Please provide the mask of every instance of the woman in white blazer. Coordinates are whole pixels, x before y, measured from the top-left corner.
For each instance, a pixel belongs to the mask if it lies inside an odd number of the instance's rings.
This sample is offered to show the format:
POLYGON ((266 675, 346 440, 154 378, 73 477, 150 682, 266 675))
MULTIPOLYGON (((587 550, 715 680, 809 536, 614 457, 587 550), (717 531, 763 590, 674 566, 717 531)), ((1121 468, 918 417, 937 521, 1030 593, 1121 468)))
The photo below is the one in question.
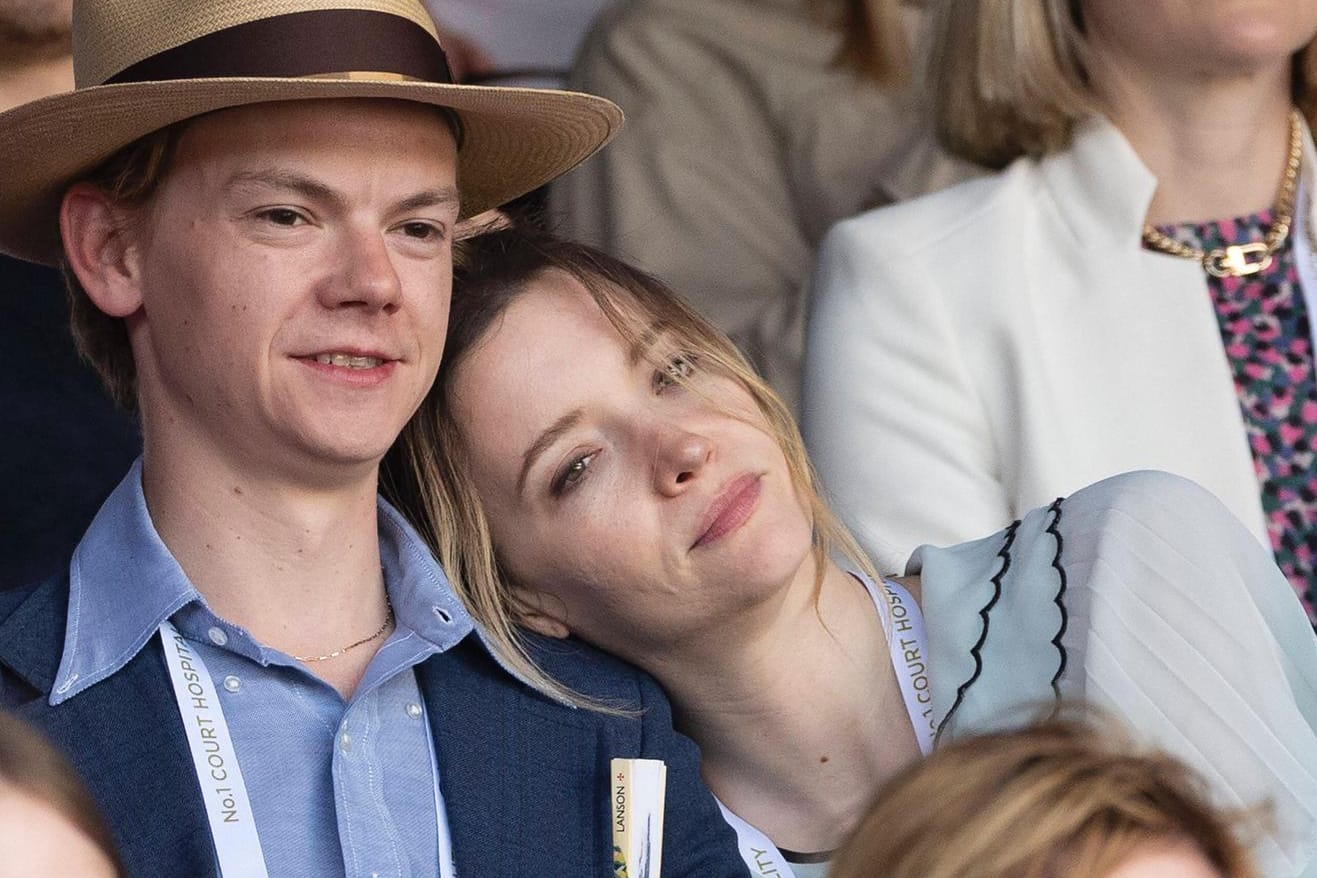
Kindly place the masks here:
POLYGON ((1317 399, 1309 300, 1317 291, 1312 239, 1315 154, 1307 126, 1317 94, 1317 0, 1272 0, 1243 4, 1221 0, 945 0, 933 59, 941 137, 955 153, 1005 169, 995 176, 842 222, 825 238, 816 270, 805 376, 804 429, 810 452, 838 509, 879 563, 902 559, 919 543, 954 543, 1007 523, 1033 507, 1114 473, 1143 468, 1171 470, 1206 485, 1271 548, 1312 616, 1317 544, 1317 399))

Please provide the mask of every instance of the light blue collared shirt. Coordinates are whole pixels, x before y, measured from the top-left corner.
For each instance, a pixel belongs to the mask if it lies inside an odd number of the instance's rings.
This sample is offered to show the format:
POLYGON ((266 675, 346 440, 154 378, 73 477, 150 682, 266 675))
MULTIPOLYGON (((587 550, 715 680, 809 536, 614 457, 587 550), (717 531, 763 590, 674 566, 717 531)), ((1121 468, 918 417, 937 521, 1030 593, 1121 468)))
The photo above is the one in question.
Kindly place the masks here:
MULTIPOLYGON (((118 671, 144 647, 168 618, 203 659, 219 694, 248 790, 270 876, 435 876, 441 833, 447 834, 446 817, 436 813, 437 776, 423 701, 412 669, 425 658, 450 648, 474 630, 472 620, 452 593, 443 572, 422 540, 392 507, 379 500, 378 525, 384 577, 396 620, 396 630, 374 657, 350 702, 288 655, 257 643, 246 630, 214 615, 161 540, 145 507, 140 458, 103 506, 76 550, 71 563, 68 623, 62 659, 50 701, 54 707, 118 671)), ((278 584, 270 583, 271 600, 277 600, 278 584)))

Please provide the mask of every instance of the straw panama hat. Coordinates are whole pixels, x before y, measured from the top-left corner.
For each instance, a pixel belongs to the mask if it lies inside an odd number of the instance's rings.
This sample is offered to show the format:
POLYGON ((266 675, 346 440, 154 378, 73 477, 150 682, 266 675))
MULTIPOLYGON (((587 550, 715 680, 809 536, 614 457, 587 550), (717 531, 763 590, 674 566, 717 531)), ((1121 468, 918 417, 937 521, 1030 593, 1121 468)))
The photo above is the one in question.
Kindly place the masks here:
POLYGON ((462 138, 458 161, 463 216, 471 216, 538 187, 578 164, 609 140, 623 123, 620 109, 603 98, 563 91, 454 85, 433 24, 419 0, 77 0, 72 21, 76 89, 0 113, 0 252, 38 263, 55 264, 63 251, 57 221, 62 195, 69 184, 133 141, 167 125, 218 109, 263 102, 323 98, 391 98, 451 108, 461 120, 462 138))

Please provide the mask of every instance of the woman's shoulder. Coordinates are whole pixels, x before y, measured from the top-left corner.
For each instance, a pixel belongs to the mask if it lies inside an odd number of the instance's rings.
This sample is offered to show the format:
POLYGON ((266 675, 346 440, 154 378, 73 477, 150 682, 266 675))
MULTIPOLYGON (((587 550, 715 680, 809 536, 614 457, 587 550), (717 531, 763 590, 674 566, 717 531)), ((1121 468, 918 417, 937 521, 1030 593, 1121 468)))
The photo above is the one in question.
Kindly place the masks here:
POLYGON ((1146 470, 1123 473, 1102 480, 1026 512, 1020 519, 992 535, 947 547, 922 547, 911 557, 910 571, 923 571, 931 559, 961 574, 957 578, 978 578, 979 573, 997 567, 1007 556, 1015 559, 1015 577, 1026 573, 1055 575, 1055 567, 1049 562, 1050 571, 1020 566, 1019 557, 1034 562, 1046 559, 1048 551, 1071 560, 1079 553, 1086 557, 1120 532, 1130 539, 1190 547, 1215 534, 1237 538, 1247 536, 1250 549, 1258 544, 1215 495, 1191 480, 1165 471, 1146 470))
POLYGON ((1036 194, 1041 181, 1038 162, 1025 157, 994 174, 966 181, 902 202, 873 209, 836 223, 824 238, 822 259, 832 251, 858 246, 886 261, 899 261, 923 250, 946 247, 951 244, 977 251, 984 248, 984 237, 991 238, 996 231, 1018 236, 1019 226, 1042 203, 1036 194))
MULTIPOLYGON (((1229 802, 1252 803, 1271 798, 1283 823, 1275 838, 1312 839, 1317 822, 1317 641, 1293 591, 1264 547, 1211 493, 1188 480, 1161 472, 1138 472, 1109 478, 1029 513, 1003 531, 979 542, 924 551, 922 572, 935 719, 944 738, 1022 723, 1058 699, 1089 701, 1121 718, 1139 735, 1194 763, 1229 802)), ((1273 841, 1262 842, 1270 862, 1296 862, 1296 847, 1283 854, 1273 841)))
POLYGON ((982 728, 993 717, 1006 720, 1003 705, 1023 707, 1063 695, 1082 697, 1093 672, 1091 649, 1109 650, 1135 636, 1141 648, 1119 658, 1124 665, 1170 639, 1195 642, 1233 636, 1224 632, 1221 620, 1250 631, 1253 644, 1311 651, 1312 634, 1294 596, 1266 550, 1212 493, 1185 478, 1163 472, 1141 471, 1108 478, 1027 513, 1002 531, 982 539, 945 548, 922 547, 911 560, 921 574, 931 653, 940 673, 934 683, 934 702, 943 721, 955 715, 954 727, 982 728))

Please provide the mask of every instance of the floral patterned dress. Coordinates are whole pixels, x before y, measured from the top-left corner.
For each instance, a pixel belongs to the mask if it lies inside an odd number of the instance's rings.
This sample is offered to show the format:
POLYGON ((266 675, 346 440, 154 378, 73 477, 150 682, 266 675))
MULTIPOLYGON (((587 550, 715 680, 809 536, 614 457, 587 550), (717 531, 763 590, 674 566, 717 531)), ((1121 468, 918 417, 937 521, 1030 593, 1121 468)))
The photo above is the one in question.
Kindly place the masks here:
MULTIPOLYGON (((1207 281, 1225 352, 1230 364, 1259 484, 1267 529, 1277 563, 1301 599, 1310 619, 1317 628, 1317 451, 1317 390, 1309 315, 1300 285, 1292 236, 1281 245, 1267 268, 1250 276, 1217 278, 1208 273, 1207 281)), ((1273 219, 1270 210, 1231 220, 1158 227, 1161 232, 1186 245, 1207 251, 1262 240, 1273 219)))

